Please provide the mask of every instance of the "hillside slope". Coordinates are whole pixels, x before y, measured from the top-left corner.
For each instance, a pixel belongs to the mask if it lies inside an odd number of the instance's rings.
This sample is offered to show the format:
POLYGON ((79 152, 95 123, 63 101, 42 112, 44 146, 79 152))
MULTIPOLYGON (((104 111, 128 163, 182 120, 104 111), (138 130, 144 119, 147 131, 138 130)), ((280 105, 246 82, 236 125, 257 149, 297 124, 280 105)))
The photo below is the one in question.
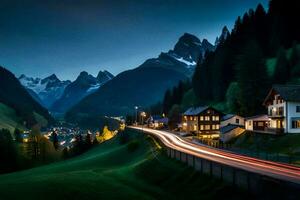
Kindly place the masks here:
POLYGON ((34 100, 13 74, 4 68, 0 66, 0 103, 4 104, 11 108, 15 111, 17 116, 22 120, 22 124, 24 123, 28 128, 37 122, 33 113, 37 113, 45 118, 48 122, 52 122, 52 118, 46 109, 44 108, 38 103, 34 100))
POLYGON ((9 107, 4 104, 0 103, 0 129, 7 129, 12 133, 15 129, 16 128, 23 129, 26 127, 23 127, 20 123, 20 118, 18 117, 13 109, 9 107))
POLYGON ((65 161, 21 172, 4 175, 0 175, 0 187, 1 199, 58 199, 160 199, 217 199, 224 195, 228 198, 236 199, 243 194, 240 191, 224 185, 218 181, 207 176, 202 176, 186 166, 166 157, 156 151, 150 141, 145 139, 144 135, 132 132, 128 133, 131 138, 129 142, 122 145, 120 143, 120 137, 101 145, 78 157, 65 161), (135 142, 137 149, 131 148, 135 142))
POLYGON ((84 116, 97 115, 120 115, 133 112, 134 106, 138 105, 141 106, 146 106, 159 101, 162 97, 166 89, 171 87, 179 81, 188 78, 184 75, 176 71, 159 67, 150 67, 146 68, 138 68, 126 71, 120 74, 104 85, 96 92, 83 99, 80 103, 76 105, 67 113, 66 120, 80 123, 80 122, 84 116))

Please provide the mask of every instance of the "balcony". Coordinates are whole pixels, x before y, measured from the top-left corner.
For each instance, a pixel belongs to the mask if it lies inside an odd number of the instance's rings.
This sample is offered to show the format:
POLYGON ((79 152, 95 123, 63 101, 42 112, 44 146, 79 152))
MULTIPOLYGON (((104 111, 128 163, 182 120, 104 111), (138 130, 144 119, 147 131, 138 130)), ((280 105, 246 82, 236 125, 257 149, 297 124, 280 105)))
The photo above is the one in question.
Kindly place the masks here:
POLYGON ((284 117, 284 113, 283 108, 279 108, 279 109, 274 110, 276 109, 269 110, 268 115, 270 118, 283 118, 284 117))

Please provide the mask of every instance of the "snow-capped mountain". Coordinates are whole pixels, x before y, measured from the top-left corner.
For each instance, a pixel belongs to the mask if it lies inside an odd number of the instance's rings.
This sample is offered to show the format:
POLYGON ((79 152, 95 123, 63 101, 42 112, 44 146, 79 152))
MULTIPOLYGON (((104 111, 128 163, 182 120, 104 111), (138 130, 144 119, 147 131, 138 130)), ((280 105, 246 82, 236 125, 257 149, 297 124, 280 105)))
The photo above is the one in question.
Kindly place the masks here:
POLYGON ((53 74, 50 76, 43 79, 39 78, 37 78, 27 77, 26 75, 22 74, 19 78, 20 83, 27 89, 34 99, 38 100, 44 107, 49 108, 53 103, 54 102, 61 97, 67 85, 68 85, 72 82, 70 81, 63 81, 59 80, 55 74, 53 74), (38 97, 39 99, 36 98, 38 97))
POLYGON ((214 46, 205 39, 201 40, 195 36, 186 32, 184 35, 180 37, 177 43, 175 44, 174 49, 170 50, 167 52, 163 52, 156 58, 149 59, 144 62, 140 67, 158 67, 169 68, 180 72, 188 76, 192 75, 196 65, 198 61, 202 59, 206 51, 212 51, 215 49, 214 46))
POLYGON ((58 100, 54 102, 50 109, 51 111, 58 112, 64 112, 71 107, 77 103, 84 97, 94 92, 101 87, 101 86, 114 77, 112 74, 105 70, 106 71, 100 71, 96 77, 84 71, 80 73, 76 80, 67 86, 64 91, 62 95, 58 100))
POLYGON ((222 32, 220 36, 216 38, 215 43, 215 47, 216 47, 221 43, 227 39, 230 34, 229 30, 228 30, 227 26, 224 26, 222 30, 222 32))

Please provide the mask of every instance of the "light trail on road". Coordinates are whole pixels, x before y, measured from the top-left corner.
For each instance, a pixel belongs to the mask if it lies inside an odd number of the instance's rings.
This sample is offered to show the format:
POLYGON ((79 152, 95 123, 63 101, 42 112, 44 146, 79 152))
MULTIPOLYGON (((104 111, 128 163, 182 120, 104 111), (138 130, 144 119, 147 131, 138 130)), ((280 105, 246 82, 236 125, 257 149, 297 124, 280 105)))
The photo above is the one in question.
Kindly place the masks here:
POLYGON ((202 145, 198 145, 193 143, 174 134, 166 131, 158 130, 153 129, 130 126, 129 128, 136 129, 155 136, 164 143, 164 145, 175 150, 191 155, 211 161, 226 165, 232 167, 244 170, 250 172, 255 173, 277 179, 281 180, 295 183, 300 184, 300 168, 292 165, 269 161, 259 159, 247 156, 241 155, 231 152, 202 145))

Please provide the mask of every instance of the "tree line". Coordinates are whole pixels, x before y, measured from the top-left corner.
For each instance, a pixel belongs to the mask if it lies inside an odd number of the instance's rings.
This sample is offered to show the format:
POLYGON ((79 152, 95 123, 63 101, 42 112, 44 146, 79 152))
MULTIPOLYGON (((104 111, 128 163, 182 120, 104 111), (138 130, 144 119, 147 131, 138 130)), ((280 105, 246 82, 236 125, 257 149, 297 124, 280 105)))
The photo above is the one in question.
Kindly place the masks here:
POLYGON ((251 9, 242 16, 237 18, 233 29, 226 39, 220 41, 215 51, 210 52, 206 52, 204 59, 200 62, 198 62, 189 87, 184 87, 182 82, 172 89, 166 91, 161 107, 162 112, 172 114, 173 109, 183 109, 184 97, 188 95, 194 101, 188 102, 190 106, 197 105, 217 105, 223 112, 231 112, 239 114, 243 116, 249 116, 265 112, 262 103, 264 98, 273 84, 285 84, 289 83, 300 84, 300 54, 299 50, 300 32, 293 19, 298 19, 299 4, 294 1, 285 1, 273 0, 269 2, 269 8, 267 12, 260 3, 255 10, 251 9), (272 59, 275 64, 271 63, 272 59))

